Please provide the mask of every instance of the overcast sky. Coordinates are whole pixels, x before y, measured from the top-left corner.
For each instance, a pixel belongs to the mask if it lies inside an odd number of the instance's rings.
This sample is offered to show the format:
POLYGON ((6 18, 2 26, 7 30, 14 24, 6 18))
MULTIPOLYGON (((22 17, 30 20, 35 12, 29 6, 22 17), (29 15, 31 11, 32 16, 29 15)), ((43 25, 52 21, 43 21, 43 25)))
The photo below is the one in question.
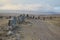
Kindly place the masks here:
POLYGON ((60 0, 0 0, 0 10, 23 10, 36 11, 45 11, 46 12, 47 11, 60 12, 60 0))

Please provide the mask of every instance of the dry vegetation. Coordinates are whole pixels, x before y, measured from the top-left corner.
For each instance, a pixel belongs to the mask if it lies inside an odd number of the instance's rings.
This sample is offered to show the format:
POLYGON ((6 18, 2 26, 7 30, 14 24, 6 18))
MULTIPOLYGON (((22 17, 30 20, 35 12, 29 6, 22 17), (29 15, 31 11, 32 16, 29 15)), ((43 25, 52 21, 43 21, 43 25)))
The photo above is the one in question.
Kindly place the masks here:
POLYGON ((57 26, 60 26, 60 18, 53 18, 55 19, 48 20, 48 22, 53 24, 57 26))
MULTIPOLYGON (((31 30, 31 28, 32 28, 32 30, 36 27, 36 25, 34 25, 36 23, 35 21, 29 19, 29 20, 26 20, 26 23, 25 24, 22 24, 23 29, 26 30, 27 29, 27 31, 28 31, 27 34, 26 33, 25 34, 23 32, 25 32, 25 31, 22 32, 22 31, 21 32, 19 31, 21 35, 21 38, 24 38, 23 35, 26 35, 27 37, 30 38, 28 37, 29 35, 27 35, 28 33, 29 32, 29 34, 31 33, 29 31, 31 30), (33 23, 33 29, 31 24, 32 24, 32 22, 35 22, 33 23), (28 31, 28 30, 30 30, 28 31), (32 21, 32 22, 31 21, 32 21), (30 23, 31 22, 31 23, 30 23), (28 25, 27 24, 28 24, 28 25), (26 25, 27 25, 27 26, 26 25), (26 27, 25 27, 26 26, 26 27), (31 27, 30 26, 31 26, 31 27)), ((40 16, 40 18, 39 17, 36 17, 35 18, 34 17, 32 19, 36 20, 36 19, 39 19, 39 20, 44 20, 44 21, 47 20, 50 23, 54 24, 54 25, 60 26, 60 18, 53 18, 53 17, 42 17, 40 16)), ((2 38, 6 36, 5 34, 7 33, 4 31, 5 27, 8 24, 8 19, 4 18, 3 19, 0 19, 0 30, 2 29, 2 31, 0 31, 0 39, 2 37, 2 38), (3 33, 5 36, 3 36, 3 33), (3 28, 3 29, 2 29, 3 28), (3 37, 2 36, 3 36, 3 37)), ((11 39, 11 40, 15 40, 15 39, 11 39)), ((20 24, 19 26, 21 26, 20 24)), ((28 17, 28 16, 27 16, 28 17)), ((38 29, 37 29, 38 30, 38 29)), ((35 36, 36 37, 36 36, 35 36)), ((14 37, 15 38, 15 37, 14 37)))
POLYGON ((4 25, 8 23, 8 19, 0 19, 0 26, 4 25))

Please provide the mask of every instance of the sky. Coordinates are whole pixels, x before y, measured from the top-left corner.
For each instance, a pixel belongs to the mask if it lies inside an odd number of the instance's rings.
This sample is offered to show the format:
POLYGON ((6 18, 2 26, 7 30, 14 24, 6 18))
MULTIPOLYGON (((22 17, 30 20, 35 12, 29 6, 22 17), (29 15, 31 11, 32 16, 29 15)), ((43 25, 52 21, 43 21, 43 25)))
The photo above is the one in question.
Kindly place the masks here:
POLYGON ((52 12, 50 11, 55 12, 60 12, 60 0, 0 0, 0 10, 24 10, 33 11, 37 11, 48 12, 52 12))

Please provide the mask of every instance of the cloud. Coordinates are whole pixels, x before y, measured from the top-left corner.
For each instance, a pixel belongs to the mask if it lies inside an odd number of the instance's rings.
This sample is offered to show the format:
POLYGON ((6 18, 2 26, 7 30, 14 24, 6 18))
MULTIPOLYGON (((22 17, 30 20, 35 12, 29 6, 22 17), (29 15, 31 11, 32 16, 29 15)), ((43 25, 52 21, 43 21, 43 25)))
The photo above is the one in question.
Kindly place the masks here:
POLYGON ((54 7, 53 11, 56 12, 60 12, 60 7, 54 7))
POLYGON ((60 12, 60 1, 58 0, 54 1, 56 0, 27 0, 29 1, 25 0, 0 0, 0 10, 23 10, 36 11, 45 11, 46 12, 47 11, 60 12))
POLYGON ((32 4, 28 5, 18 4, 20 5, 17 5, 7 4, 1 7, 0 8, 1 9, 13 10, 35 10, 39 7, 41 7, 41 5, 32 4))
POLYGON ((21 3, 16 4, 10 3, 13 1, 11 0, 0 0, 0 9, 3 10, 34 10, 32 11, 41 10, 50 10, 54 7, 52 7, 48 4, 40 4, 42 3, 38 4, 34 4, 36 3, 32 4, 19 4, 21 3))
POLYGON ((0 0, 0 3, 5 4, 10 3, 10 0, 0 0))
POLYGON ((6 4, 2 6, 0 6, 0 9, 7 10, 34 10, 45 9, 50 9, 52 8, 48 5, 36 4, 25 4, 27 5, 21 4, 16 5, 10 4, 6 4))
POLYGON ((11 0, 0 0, 0 7, 1 7, 7 4, 11 4, 11 1, 10 3, 11 0))

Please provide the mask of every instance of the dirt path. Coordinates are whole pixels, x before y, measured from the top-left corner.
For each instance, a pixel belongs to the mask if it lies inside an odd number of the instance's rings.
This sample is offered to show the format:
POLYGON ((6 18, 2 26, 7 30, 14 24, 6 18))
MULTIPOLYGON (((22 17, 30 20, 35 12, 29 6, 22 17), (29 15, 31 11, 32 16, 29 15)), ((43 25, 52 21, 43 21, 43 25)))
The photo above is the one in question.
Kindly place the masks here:
POLYGON ((23 40, 60 40, 60 31, 58 31, 59 29, 58 30, 57 29, 54 29, 55 27, 55 26, 48 23, 40 20, 30 20, 33 23, 32 25, 26 25, 22 27, 22 30, 24 34, 24 37, 23 40), (53 30, 55 30, 54 32, 53 30), (52 29, 53 29, 53 30, 52 29), (58 31, 58 32, 57 31, 58 31))

